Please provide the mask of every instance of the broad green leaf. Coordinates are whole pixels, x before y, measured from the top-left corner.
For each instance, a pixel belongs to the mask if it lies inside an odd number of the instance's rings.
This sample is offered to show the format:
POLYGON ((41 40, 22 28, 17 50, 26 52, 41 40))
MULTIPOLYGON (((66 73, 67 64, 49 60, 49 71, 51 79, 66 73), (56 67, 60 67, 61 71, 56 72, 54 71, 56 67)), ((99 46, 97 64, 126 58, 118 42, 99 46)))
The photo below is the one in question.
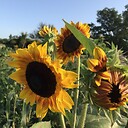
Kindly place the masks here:
POLYGON ((110 128, 111 128, 111 123, 106 117, 94 115, 88 114, 87 117, 85 124, 85 127, 88 128, 107 128, 105 127, 110 128))
POLYGON ((36 123, 31 127, 29 128, 51 128, 51 124, 49 120, 48 122, 42 122, 36 123))
POLYGON ((79 39, 79 41, 86 49, 89 53, 91 55, 92 55, 94 47, 95 47, 94 43, 91 41, 93 40, 91 40, 81 33, 75 26, 71 25, 64 20, 62 21, 64 21, 66 26, 73 34, 77 39, 78 41, 79 39))

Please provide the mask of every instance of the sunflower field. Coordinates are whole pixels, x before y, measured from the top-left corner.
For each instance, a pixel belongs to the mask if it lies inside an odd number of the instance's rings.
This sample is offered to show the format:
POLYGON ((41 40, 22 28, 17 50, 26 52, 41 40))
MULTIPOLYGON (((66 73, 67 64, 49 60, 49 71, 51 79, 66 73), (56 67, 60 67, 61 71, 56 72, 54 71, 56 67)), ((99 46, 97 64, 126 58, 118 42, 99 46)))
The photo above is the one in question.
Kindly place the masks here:
POLYGON ((3 128, 128 128, 128 78, 128 60, 127 56, 123 51, 113 44, 106 43, 101 39, 92 39, 91 36, 89 24, 79 22, 75 23, 72 21, 69 23, 64 20, 65 26, 59 31, 54 27, 45 26, 39 30, 39 35, 42 37, 40 42, 38 41, 33 41, 32 43, 26 44, 22 47, 11 48, 0 45, 0 116, 0 127, 3 128))

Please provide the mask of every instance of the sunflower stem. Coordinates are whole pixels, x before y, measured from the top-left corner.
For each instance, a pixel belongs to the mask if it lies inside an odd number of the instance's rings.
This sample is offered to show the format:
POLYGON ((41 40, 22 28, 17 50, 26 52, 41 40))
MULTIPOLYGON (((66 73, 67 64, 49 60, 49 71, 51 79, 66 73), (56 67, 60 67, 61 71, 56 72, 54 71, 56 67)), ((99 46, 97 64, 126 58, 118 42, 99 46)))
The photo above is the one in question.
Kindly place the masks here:
POLYGON ((64 117, 60 112, 60 118, 61 128, 66 128, 64 117))
POLYGON ((53 52, 52 55, 53 53, 52 58, 54 61, 56 57, 56 49, 54 41, 53 43, 53 52))
POLYGON ((81 112, 81 116, 79 121, 78 128, 84 128, 85 124, 86 117, 87 113, 88 105, 89 104, 85 103, 81 112))
POLYGON ((23 101, 22 108, 22 114, 21 123, 21 127, 24 128, 26 127, 26 110, 27 106, 25 102, 26 101, 23 101))
POLYGON ((79 95, 79 87, 80 81, 79 83, 80 75, 80 55, 78 58, 78 66, 77 70, 78 78, 78 83, 77 81, 78 86, 75 91, 74 100, 74 114, 73 123, 73 127, 71 128, 75 128, 76 127, 77 115, 77 107, 79 95))
POLYGON ((113 114, 111 110, 110 113, 111 126, 112 127, 114 122, 113 118, 113 114))
POLYGON ((14 103, 13 112, 13 117, 12 128, 15 128, 15 120, 16 108, 17 96, 17 94, 14 99, 14 103))

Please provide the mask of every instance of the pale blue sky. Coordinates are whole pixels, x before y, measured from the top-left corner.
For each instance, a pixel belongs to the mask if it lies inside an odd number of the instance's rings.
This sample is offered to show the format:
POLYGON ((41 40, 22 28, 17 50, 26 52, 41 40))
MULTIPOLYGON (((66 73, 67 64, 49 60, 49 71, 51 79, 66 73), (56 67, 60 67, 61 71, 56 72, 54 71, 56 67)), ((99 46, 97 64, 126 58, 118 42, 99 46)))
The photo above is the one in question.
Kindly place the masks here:
POLYGON ((35 29, 36 30, 40 23, 53 24, 58 30, 58 32, 62 26, 63 28, 64 24, 65 23, 61 20, 64 19, 68 22, 72 21, 76 22, 80 21, 83 23, 92 23, 90 22, 96 23, 96 18, 97 10, 101 10, 106 7, 110 8, 114 8, 120 13, 125 10, 124 5, 128 4, 128 0, 62 0, 13 0, 1 0, 0 3, 0 38, 7 38, 10 34, 14 35, 18 35, 22 32, 32 33, 35 29))

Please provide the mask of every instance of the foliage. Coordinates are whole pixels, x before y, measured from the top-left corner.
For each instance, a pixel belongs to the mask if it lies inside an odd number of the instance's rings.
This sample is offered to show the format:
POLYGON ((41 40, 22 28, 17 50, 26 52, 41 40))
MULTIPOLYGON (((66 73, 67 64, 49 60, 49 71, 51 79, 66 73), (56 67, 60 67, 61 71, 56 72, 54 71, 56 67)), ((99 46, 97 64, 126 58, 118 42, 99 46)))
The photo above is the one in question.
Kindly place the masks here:
POLYGON ((118 45, 119 48, 124 50, 124 52, 127 52, 128 46, 128 37, 127 39, 128 31, 128 25, 127 21, 128 15, 128 8, 126 4, 125 8, 125 12, 124 10, 121 15, 120 13, 119 15, 118 11, 115 10, 115 8, 104 8, 103 10, 99 10, 97 13, 97 21, 99 25, 91 24, 91 28, 92 38, 95 38, 96 39, 100 37, 104 38, 104 40, 110 43, 115 43, 113 44, 118 45))

